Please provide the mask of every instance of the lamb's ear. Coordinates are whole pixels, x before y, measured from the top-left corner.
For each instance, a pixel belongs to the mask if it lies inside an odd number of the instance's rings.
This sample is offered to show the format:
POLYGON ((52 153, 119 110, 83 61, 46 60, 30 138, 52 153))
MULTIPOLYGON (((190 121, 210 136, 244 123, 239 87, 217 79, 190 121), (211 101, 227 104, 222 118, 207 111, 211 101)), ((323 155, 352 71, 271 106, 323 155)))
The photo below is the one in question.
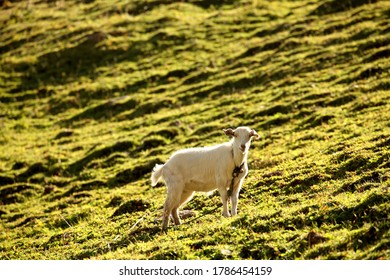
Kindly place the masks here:
POLYGON ((260 137, 256 131, 255 130, 251 130, 250 135, 251 137, 252 135, 255 139, 259 139, 260 137))
POLYGON ((229 128, 227 129, 223 129, 223 131, 226 135, 234 137, 235 135, 235 133, 233 129, 229 128))

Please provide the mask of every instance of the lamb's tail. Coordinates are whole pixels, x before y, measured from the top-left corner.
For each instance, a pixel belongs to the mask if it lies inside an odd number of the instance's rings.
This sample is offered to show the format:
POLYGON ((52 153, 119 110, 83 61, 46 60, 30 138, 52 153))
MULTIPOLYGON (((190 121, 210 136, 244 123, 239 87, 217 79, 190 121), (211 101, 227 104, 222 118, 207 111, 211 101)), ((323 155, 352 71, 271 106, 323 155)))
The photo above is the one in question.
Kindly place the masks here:
POLYGON ((162 175, 162 173, 164 165, 162 164, 156 164, 154 168, 153 169, 151 176, 151 184, 152 186, 156 186, 160 179, 161 179, 162 175))

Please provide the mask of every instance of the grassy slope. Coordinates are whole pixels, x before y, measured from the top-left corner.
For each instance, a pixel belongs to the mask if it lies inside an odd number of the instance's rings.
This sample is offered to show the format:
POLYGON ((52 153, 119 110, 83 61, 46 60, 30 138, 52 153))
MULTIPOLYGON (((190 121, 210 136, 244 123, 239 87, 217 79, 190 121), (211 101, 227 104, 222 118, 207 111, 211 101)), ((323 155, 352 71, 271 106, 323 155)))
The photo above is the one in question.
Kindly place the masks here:
POLYGON ((139 1, 43 1, 15 1, 0 10, 0 112, 1 117, 0 152, 0 259, 316 259, 389 259, 390 116, 389 31, 390 6, 388 1, 308 1, 219 0, 210 5, 204 0, 173 1, 169 0, 139 1), (160 233, 160 212, 165 196, 165 186, 150 188, 148 177, 154 164, 165 161, 173 151, 180 148, 217 143, 226 140, 220 129, 248 124, 263 136, 251 146, 249 158, 250 171, 240 197, 238 217, 225 219, 213 208, 221 203, 217 194, 206 197, 198 194, 185 208, 195 210, 197 217, 185 219, 183 226, 171 228, 167 234, 160 233))

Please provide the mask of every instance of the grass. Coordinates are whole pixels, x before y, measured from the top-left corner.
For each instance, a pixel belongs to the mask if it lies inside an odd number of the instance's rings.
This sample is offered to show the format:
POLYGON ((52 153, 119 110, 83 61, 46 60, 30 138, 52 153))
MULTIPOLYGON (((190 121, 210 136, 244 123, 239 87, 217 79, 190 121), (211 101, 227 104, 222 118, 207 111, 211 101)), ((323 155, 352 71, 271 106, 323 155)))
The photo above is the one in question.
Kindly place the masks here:
POLYGON ((380 0, 338 1, 333 0, 303 1, 222 0, 213 2, 200 0, 174 1, 169 0, 131 1, 1 1, 0 18, 2 28, 0 44, 0 230, 0 259, 389 259, 390 114, 389 91, 389 2, 380 0), (184 219, 181 227, 171 227, 166 235, 160 231, 162 206, 166 191, 164 186, 150 187, 149 176, 154 164, 166 161, 172 152, 178 149, 213 144, 226 140, 221 129, 245 125, 257 130, 263 136, 252 145, 249 156, 249 173, 240 196, 238 216, 227 219, 220 216, 220 199, 217 193, 207 196, 199 194, 184 208, 194 210, 197 215, 184 219))

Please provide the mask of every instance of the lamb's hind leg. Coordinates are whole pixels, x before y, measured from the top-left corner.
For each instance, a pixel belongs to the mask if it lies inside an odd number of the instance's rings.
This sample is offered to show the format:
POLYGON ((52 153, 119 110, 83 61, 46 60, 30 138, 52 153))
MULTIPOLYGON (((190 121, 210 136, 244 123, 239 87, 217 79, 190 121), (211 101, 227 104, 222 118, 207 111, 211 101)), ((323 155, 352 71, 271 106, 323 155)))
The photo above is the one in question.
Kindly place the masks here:
POLYGON ((162 230, 165 231, 167 230, 169 223, 170 212, 168 198, 167 199, 164 205, 163 217, 162 230))
POLYGON ((163 220, 162 230, 166 231, 169 223, 170 214, 171 215, 172 214, 175 224, 180 224, 180 220, 177 215, 177 209, 178 209, 176 205, 178 205, 180 199, 181 193, 177 193, 176 190, 172 190, 168 189, 168 195, 164 205, 164 209, 163 220))
POLYGON ((175 175, 174 173, 167 169, 166 174, 168 176, 164 176, 168 189, 167 197, 164 206, 162 229, 163 231, 167 230, 169 223, 169 218, 172 213, 174 219, 176 225, 181 219, 177 220, 178 216, 177 215, 177 210, 173 211, 175 209, 180 205, 180 201, 182 194, 184 186, 183 181, 180 177, 175 175))
POLYGON ((178 205, 177 206, 173 208, 171 213, 174 220, 174 222, 176 225, 180 225, 181 223, 181 221, 179 215, 179 208, 189 201, 192 197, 194 193, 193 191, 183 191, 181 195, 180 201, 178 205))

